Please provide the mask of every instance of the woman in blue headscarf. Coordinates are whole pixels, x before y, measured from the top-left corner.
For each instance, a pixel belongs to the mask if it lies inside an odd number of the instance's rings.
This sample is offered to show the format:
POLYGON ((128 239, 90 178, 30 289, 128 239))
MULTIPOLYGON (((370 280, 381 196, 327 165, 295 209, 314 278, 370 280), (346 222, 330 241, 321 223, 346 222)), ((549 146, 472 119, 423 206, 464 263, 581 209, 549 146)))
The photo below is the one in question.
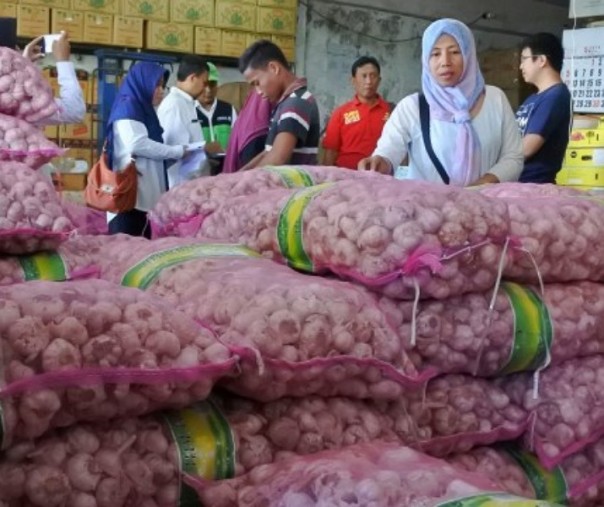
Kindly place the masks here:
POLYGON ((486 86, 478 65, 474 38, 468 27, 455 19, 441 19, 431 24, 424 32, 422 42, 422 93, 405 97, 397 106, 386 124, 373 155, 359 162, 359 169, 390 173, 408 156, 410 178, 462 186, 517 180, 522 170, 523 160, 521 140, 512 109, 503 91, 493 86, 486 86), (428 128, 422 129, 419 104, 423 95, 425 99, 428 128), (426 146, 426 141, 431 144, 433 153, 426 146), (425 131, 429 132, 429 140, 423 135, 425 131))
POLYGON ((149 238, 151 233, 146 214, 157 202, 161 194, 166 191, 166 182, 163 162, 168 159, 181 159, 186 151, 184 146, 171 146, 163 144, 162 131, 155 109, 163 99, 164 79, 164 70, 160 65, 147 62, 139 62, 132 66, 121 85, 115 100, 108 120, 106 134, 106 146, 108 161, 114 171, 124 170, 134 158, 138 174, 137 201, 134 210, 116 214, 108 213, 110 234, 122 233, 149 238))

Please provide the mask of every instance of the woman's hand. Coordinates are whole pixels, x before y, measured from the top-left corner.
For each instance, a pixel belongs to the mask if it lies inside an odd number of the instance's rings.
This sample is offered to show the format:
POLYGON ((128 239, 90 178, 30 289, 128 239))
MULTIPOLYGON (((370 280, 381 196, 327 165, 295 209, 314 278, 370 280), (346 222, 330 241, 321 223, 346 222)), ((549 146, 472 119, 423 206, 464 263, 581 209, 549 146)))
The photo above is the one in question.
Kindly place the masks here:
POLYGON ((473 182, 468 185, 469 186, 476 186, 486 184, 495 184, 500 183, 500 181, 496 175, 489 173, 487 173, 482 176, 473 182))
POLYGON ((357 168, 359 170, 369 171, 373 171, 378 172, 384 174, 392 174, 393 171, 391 163, 385 158, 379 155, 375 155, 370 157, 365 158, 359 161, 357 168))

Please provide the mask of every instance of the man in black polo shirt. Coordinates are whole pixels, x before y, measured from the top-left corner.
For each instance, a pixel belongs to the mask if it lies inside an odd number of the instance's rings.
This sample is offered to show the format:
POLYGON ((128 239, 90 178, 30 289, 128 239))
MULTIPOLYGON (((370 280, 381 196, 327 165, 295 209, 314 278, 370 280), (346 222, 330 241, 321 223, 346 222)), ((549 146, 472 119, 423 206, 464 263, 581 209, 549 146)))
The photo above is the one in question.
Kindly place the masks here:
POLYGON ((316 164, 320 132, 319 112, 315 99, 307 88, 306 79, 298 78, 291 72, 283 52, 273 42, 266 40, 259 40, 247 48, 239 60, 239 68, 245 78, 260 94, 269 100, 274 106, 269 127, 265 150, 244 166, 243 170, 270 165, 290 164, 295 165, 316 164))

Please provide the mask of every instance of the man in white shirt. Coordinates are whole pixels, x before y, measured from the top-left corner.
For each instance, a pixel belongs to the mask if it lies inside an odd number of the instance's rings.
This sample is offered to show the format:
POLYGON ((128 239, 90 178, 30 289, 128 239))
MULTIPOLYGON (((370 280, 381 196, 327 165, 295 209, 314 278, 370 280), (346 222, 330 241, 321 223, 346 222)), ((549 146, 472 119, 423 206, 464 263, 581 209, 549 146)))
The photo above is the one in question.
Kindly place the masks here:
MULTIPOLYGON (((52 51, 56 64, 60 94, 55 100, 59 110, 52 116, 41 121, 39 125, 72 124, 82 123, 86 112, 86 106, 82 91, 77 79, 74 64, 70 61, 71 51, 67 33, 62 31, 59 38, 53 42, 52 51)), ((39 36, 26 46, 23 53, 25 57, 35 62, 45 55, 41 52, 40 44, 44 36, 39 36)))
MULTIPOLYGON (((220 151, 219 143, 205 143, 197 114, 198 103, 196 99, 207 85, 209 68, 205 60, 197 55, 189 55, 182 58, 178 68, 176 85, 171 88, 167 97, 163 100, 158 109, 158 115, 163 131, 164 142, 169 145, 188 145, 193 143, 201 144, 208 153, 212 153, 220 151)), ((181 173, 181 160, 171 164, 168 168, 168 183, 170 189, 186 180, 196 176, 205 176, 204 172, 199 171, 186 175, 181 173)), ((200 169, 208 166, 201 164, 200 169)))

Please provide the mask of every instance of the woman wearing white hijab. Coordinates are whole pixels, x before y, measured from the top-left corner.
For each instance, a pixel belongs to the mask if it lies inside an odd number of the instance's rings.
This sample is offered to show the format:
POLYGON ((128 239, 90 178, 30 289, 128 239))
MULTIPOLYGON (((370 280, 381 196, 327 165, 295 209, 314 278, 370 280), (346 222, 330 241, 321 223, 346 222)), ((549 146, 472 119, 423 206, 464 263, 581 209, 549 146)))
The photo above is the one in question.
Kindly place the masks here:
POLYGON ((517 180, 522 170, 523 160, 521 139, 510 104, 502 91, 494 86, 486 86, 478 65, 473 35, 467 26, 455 19, 442 19, 431 24, 424 32, 422 42, 422 92, 429 107, 429 129, 433 155, 429 156, 420 121, 419 94, 408 95, 398 104, 384 128, 373 155, 359 162, 359 170, 373 170, 390 174, 405 157, 409 156, 409 178, 446 183, 461 186, 517 180), (439 163, 442 169, 436 169, 439 163))

